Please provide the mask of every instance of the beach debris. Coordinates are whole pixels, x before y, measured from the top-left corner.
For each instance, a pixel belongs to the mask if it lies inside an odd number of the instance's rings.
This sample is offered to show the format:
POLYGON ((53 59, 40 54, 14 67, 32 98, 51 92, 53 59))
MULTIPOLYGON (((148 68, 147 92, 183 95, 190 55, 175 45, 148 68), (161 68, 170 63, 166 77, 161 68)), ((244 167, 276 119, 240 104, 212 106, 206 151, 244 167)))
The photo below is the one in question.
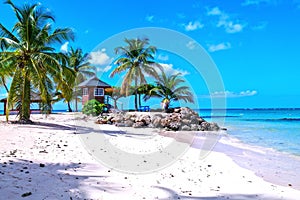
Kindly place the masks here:
POLYGON ((187 107, 178 108, 174 109, 174 112, 170 113, 158 113, 154 114, 148 113, 126 112, 115 112, 101 115, 97 117, 95 123, 100 124, 112 124, 119 127, 150 128, 161 128, 167 131, 217 131, 221 130, 217 123, 209 122, 206 121, 198 115, 198 113, 187 107))
POLYGON ((26 197, 32 195, 32 193, 31 192, 28 192, 24 193, 20 196, 22 197, 26 197))
POLYGON ((45 167, 45 164, 41 163, 38 165, 41 167, 45 167))

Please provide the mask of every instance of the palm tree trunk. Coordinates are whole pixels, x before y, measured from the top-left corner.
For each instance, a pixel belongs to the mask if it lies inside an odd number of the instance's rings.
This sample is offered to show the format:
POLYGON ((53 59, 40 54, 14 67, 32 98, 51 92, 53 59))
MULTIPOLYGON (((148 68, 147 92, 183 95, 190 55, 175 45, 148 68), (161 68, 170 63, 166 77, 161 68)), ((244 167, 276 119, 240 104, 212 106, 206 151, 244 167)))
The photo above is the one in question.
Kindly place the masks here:
POLYGON ((78 99, 76 94, 75 101, 75 111, 78 112, 78 100, 77 102, 78 99))
POLYGON ((68 106, 68 112, 73 112, 69 101, 67 102, 68 106))
POLYGON ((141 105, 141 94, 138 94, 139 100, 139 108, 141 105))
POLYGON ((113 99, 114 101, 114 109, 117 109, 117 99, 113 99))
POLYGON ((24 122, 22 123, 27 123, 31 122, 30 117, 30 101, 31 97, 30 90, 30 81, 28 77, 28 73, 26 72, 24 76, 23 88, 21 100, 21 107, 19 111, 19 121, 24 122))
POLYGON ((137 76, 135 76, 135 111, 138 111, 138 106, 137 103, 138 105, 137 96, 137 76))

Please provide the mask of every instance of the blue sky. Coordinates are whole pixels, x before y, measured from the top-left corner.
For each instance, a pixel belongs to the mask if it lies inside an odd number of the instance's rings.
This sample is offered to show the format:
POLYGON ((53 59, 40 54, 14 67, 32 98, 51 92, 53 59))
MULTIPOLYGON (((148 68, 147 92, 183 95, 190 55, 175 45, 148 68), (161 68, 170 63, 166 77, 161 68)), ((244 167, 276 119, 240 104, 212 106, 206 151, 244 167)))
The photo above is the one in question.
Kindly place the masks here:
MULTIPOLYGON (((220 73, 224 83, 225 91, 210 91, 212 98, 227 97, 227 107, 232 108, 288 107, 300 107, 300 89, 298 81, 300 74, 300 0, 254 0, 218 1, 214 0, 198 1, 180 1, 168 0, 138 1, 134 0, 126 1, 107 1, 91 0, 86 2, 77 0, 69 1, 50 0, 52 1, 40 1, 43 6, 49 8, 56 17, 56 26, 63 27, 72 27, 76 34, 76 41, 56 48, 63 49, 72 46, 82 48, 86 53, 94 50, 96 46, 108 38, 127 30, 145 27, 160 27, 177 31, 190 37, 202 46, 215 63, 220 73)), ((206 85, 193 73, 186 73, 184 77, 192 84, 199 101, 200 107, 210 107, 209 92, 206 85)), ((115 47, 105 47, 105 49, 99 49, 94 55, 93 62, 99 66, 99 73, 105 72, 102 77, 107 77, 113 67, 110 62, 116 57, 109 49, 115 47)), ((160 62, 165 64, 171 73, 177 70, 184 73, 191 71, 191 67, 183 61, 165 52, 160 52, 160 62)), ((9 5, 0 4, 0 22, 7 27, 11 27, 16 20, 9 5)), ((13 1, 20 5, 25 1, 13 1)), ((116 81, 103 78, 109 82, 114 83, 116 81)), ((2 88, 0 97, 5 94, 2 88)))

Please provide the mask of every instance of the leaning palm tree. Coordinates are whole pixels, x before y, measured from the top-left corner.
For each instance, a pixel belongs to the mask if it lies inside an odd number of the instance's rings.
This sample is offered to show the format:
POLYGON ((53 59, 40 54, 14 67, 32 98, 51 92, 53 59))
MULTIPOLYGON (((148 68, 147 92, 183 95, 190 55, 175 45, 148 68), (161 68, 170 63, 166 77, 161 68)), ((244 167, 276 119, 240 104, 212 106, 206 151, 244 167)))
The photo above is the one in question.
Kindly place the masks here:
POLYGON ((153 46, 149 46, 149 39, 136 39, 124 39, 128 46, 122 47, 117 47, 115 50, 116 54, 120 54, 120 57, 114 62, 117 66, 110 75, 112 77, 116 74, 126 71, 126 74, 123 80, 121 87, 121 92, 128 96, 130 88, 133 82, 134 87, 135 105, 135 110, 138 110, 137 95, 137 90, 138 86, 142 85, 147 83, 145 76, 145 74, 158 78, 158 74, 155 67, 162 68, 158 64, 154 62, 154 55, 157 49, 153 46))
POLYGON ((40 95, 45 111, 49 111, 51 108, 51 93, 54 89, 53 84, 53 80, 58 82, 62 81, 62 73, 63 67, 62 63, 66 62, 65 56, 61 53, 56 53, 53 45, 61 44, 66 41, 73 38, 73 33, 71 29, 67 28, 58 28, 53 31, 51 25, 54 21, 54 17, 46 10, 38 4, 25 4, 21 7, 16 6, 11 0, 7 0, 5 3, 11 6, 16 16, 17 20, 11 32, 0 23, 0 38, 1 56, 6 59, 0 63, 1 67, 9 64, 13 71, 12 81, 8 95, 7 118, 8 120, 9 109, 13 108, 17 108, 19 116, 19 121, 25 122, 30 122, 30 107, 31 91, 37 91, 40 95))
POLYGON ((88 54, 83 54, 82 50, 79 48, 75 49, 71 47, 70 51, 66 53, 68 69, 63 72, 65 81, 60 85, 58 87, 62 92, 62 96, 68 104, 68 108, 69 112, 72 112, 72 109, 70 103, 74 98, 75 100, 75 107, 76 111, 78 110, 78 106, 77 106, 79 91, 77 87, 78 84, 86 80, 87 78, 88 77, 95 76, 95 67, 90 65, 88 61, 88 54))
MULTIPOLYGON (((192 103, 194 102, 193 95, 191 92, 189 87, 182 84, 186 81, 180 77, 182 73, 179 73, 167 76, 163 70, 161 74, 159 77, 156 82, 156 86, 153 89, 149 90, 148 94, 145 95, 144 98, 145 101, 149 100, 152 97, 157 97, 162 98, 162 101, 169 101, 167 102, 182 100, 186 102, 190 102, 192 103)), ((168 103, 166 109, 168 109, 169 104, 168 103)))

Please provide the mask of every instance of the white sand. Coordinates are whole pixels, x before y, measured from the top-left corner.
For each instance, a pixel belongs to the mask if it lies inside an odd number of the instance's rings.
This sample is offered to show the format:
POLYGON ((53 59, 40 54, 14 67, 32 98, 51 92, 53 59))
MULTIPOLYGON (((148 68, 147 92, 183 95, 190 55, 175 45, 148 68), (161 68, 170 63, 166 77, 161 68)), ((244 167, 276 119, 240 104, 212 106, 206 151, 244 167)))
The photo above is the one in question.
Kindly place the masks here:
MULTIPOLYGON (((80 137, 74 129, 74 116, 68 114, 50 115, 47 119, 40 115, 32 115, 32 119, 42 123, 33 125, 24 125, 0 123, 0 181, 0 199, 102 199, 106 200, 113 199, 186 199, 267 199, 271 200, 284 199, 299 199, 300 191, 289 187, 284 187, 267 182, 250 171, 240 167, 228 156, 222 152, 212 152, 204 159, 199 159, 199 148, 189 148, 184 155, 171 165, 159 171, 145 174, 133 174, 123 173, 100 164, 85 148, 80 137), (23 198, 21 194, 32 192, 29 196, 23 198)), ((163 147, 174 140, 169 137, 163 137, 148 130, 141 129, 129 137, 129 134, 105 134, 106 139, 119 148, 130 153, 152 150, 163 147)), ((102 130, 115 130, 114 126, 101 126, 102 130)), ((89 137, 89 129, 76 131, 89 137)), ((4 121, 5 117, 1 116, 0 121, 4 121)), ((88 125, 88 121, 81 124, 88 125)))

